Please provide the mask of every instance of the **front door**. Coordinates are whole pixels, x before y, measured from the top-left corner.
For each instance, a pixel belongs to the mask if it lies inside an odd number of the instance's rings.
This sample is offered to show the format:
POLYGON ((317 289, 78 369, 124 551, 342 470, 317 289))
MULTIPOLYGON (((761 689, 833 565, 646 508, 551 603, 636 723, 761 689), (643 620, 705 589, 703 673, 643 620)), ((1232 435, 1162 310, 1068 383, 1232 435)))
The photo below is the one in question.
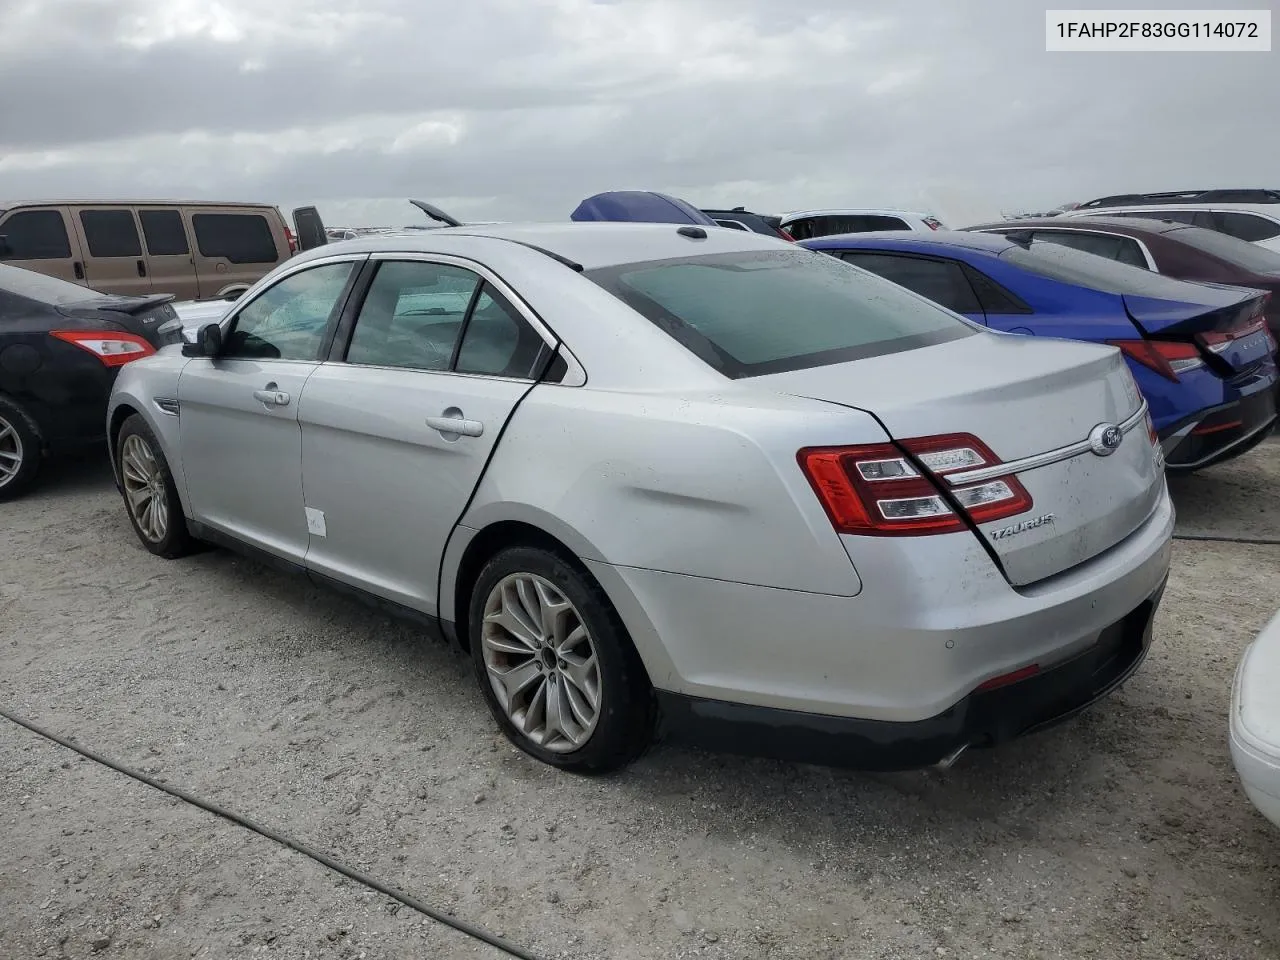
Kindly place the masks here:
POLYGON ((84 263, 85 281, 89 287, 103 293, 121 295, 147 295, 153 292, 151 281, 134 212, 130 207, 72 207, 71 212, 85 255, 84 263))
POLYGON ((440 561, 448 538, 474 492, 497 438, 522 397, 533 385, 532 377, 547 346, 521 314, 491 283, 460 264, 423 260, 387 260, 380 263, 344 351, 318 369, 304 388, 301 410, 303 475, 307 510, 313 524, 306 564, 309 569, 433 616, 438 612, 437 585, 440 561))
POLYGON ((193 519, 285 559, 301 563, 307 544, 307 522, 303 507, 299 399, 333 333, 357 266, 355 258, 311 266, 289 274, 237 309, 224 325, 224 349, 216 359, 191 359, 179 379, 181 461, 193 519))
POLYGON ((0 221, 0 236, 3 240, 0 250, 0 262, 79 284, 85 284, 85 274, 80 242, 76 230, 68 228, 67 211, 61 207, 46 207, 34 209, 17 209, 0 221))

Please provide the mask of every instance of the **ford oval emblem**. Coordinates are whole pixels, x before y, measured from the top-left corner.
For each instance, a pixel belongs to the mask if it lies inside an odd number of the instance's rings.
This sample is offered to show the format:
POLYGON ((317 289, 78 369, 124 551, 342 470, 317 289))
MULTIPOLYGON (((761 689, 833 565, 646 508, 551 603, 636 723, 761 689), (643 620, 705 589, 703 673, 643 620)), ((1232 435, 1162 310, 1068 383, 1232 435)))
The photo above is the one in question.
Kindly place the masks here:
POLYGON ((1094 427, 1091 431, 1088 438, 1092 452, 1098 456, 1109 456, 1121 445, 1123 438, 1122 432, 1116 424, 1103 423, 1094 427))

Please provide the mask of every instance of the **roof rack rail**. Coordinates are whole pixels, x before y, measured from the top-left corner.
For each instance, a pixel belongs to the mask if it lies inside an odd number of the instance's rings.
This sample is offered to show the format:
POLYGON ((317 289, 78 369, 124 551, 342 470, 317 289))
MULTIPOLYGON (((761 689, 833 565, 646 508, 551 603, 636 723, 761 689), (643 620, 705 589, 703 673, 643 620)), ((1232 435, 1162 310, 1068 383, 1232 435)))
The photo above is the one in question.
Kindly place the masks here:
POLYGON ((1093 209, 1113 206, 1176 203, 1248 203, 1263 204, 1280 203, 1280 190, 1260 188, 1227 188, 1223 189, 1193 190, 1126 194, 1103 197, 1081 204, 1078 209, 1093 209))

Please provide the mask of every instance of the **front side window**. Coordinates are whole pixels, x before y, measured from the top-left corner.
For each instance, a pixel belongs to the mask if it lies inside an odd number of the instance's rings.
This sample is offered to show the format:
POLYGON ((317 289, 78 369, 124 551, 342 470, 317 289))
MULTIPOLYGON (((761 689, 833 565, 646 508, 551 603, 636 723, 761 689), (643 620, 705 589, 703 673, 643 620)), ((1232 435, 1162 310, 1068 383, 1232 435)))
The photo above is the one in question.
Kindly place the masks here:
POLYGON ((956 262, 902 255, 865 252, 849 252, 842 255, 844 259, 906 288, 958 313, 982 313, 976 297, 961 267, 956 262))
POLYGON ((976 334, 971 324, 875 275, 858 270, 837 259, 803 250, 734 253, 628 264, 589 271, 584 275, 637 311, 725 377, 739 378, 837 363, 907 350, 976 334))
POLYGON ((71 257, 71 248, 62 213, 56 210, 30 210, 14 213, 0 225, 0 235, 6 238, 8 250, 4 255, 4 259, 25 260, 66 259, 71 257))
POLYGON ((91 256, 106 258, 136 258, 142 255, 141 243, 132 212, 126 209, 116 210, 82 210, 79 215, 86 242, 91 256))
POLYGON ((232 322, 222 355, 229 358, 275 359, 310 361, 317 360, 329 325, 341 308, 348 282, 355 265, 351 261, 321 265, 289 275, 263 292, 238 312, 232 322))
POLYGON ((275 263, 279 258, 274 238, 267 220, 259 214, 195 213, 191 218, 199 253, 205 258, 223 258, 234 264, 260 264, 275 263))

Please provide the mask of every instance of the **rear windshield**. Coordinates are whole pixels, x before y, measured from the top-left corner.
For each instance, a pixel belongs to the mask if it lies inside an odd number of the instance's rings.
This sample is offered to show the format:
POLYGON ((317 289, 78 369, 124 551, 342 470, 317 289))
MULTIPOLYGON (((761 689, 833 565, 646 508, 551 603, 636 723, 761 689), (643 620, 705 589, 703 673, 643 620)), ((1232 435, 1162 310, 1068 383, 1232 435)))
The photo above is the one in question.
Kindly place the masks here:
POLYGON ((1018 244, 1001 253, 1002 259, 1044 277, 1113 294, 1170 299, 1187 299, 1188 289, 1185 283, 1151 271, 1053 242, 1034 240, 1029 246, 1018 244))
POLYGON ((1280 273, 1280 254, 1226 234, 1203 228, 1190 227, 1171 230, 1165 234, 1168 238, 1182 242, 1196 249, 1216 257, 1246 271, 1257 273, 1280 273))
POLYGON ((964 320, 890 282, 827 255, 800 250, 737 253, 636 263, 589 271, 585 275, 642 314, 707 363, 727 377, 740 378, 842 362, 912 349, 972 335, 976 329, 964 320))
POLYGON ((54 305, 82 302, 93 299, 99 295, 86 287, 26 269, 0 264, 0 288, 14 294, 37 302, 54 305))

